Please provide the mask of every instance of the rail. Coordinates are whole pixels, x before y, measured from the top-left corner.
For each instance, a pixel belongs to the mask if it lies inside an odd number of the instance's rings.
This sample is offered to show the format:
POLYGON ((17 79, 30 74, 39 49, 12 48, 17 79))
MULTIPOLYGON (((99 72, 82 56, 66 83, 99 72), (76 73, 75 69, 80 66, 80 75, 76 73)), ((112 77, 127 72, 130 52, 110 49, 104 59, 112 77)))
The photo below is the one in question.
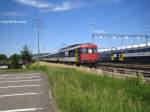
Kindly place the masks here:
POLYGON ((108 67, 99 67, 95 69, 100 69, 104 72, 114 73, 112 74, 115 75, 119 74, 119 76, 127 77, 132 75, 136 75, 137 76, 141 74, 142 74, 146 82, 146 83, 150 84, 150 71, 141 70, 129 69, 118 68, 108 67))

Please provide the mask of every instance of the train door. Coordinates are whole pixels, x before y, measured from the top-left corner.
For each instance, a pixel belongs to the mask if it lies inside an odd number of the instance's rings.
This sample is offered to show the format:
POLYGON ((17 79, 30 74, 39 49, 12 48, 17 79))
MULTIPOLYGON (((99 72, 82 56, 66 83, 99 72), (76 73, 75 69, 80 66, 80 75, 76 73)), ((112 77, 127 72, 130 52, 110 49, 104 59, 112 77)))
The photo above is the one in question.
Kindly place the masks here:
POLYGON ((120 61, 119 60, 120 55, 118 51, 116 54, 116 62, 120 61))
POLYGON ((124 54, 122 50, 119 55, 119 62, 123 62, 124 60, 124 54))
POLYGON ((111 60, 112 62, 116 62, 118 59, 118 52, 114 51, 115 52, 111 52, 111 60))
POLYGON ((80 59, 79 56, 79 48, 76 48, 75 51, 75 63, 78 64, 79 64, 80 59))
POLYGON ((116 59, 114 59, 115 57, 114 53, 111 53, 111 60, 112 62, 116 59))

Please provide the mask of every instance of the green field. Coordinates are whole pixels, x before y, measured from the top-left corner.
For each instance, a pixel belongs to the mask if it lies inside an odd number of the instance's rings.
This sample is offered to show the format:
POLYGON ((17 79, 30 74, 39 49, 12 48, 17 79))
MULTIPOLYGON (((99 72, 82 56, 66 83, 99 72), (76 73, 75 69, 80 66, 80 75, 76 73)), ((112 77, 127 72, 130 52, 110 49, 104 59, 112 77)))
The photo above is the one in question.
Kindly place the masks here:
POLYGON ((138 83, 138 81, 131 79, 126 80, 105 76, 99 76, 93 73, 90 73, 83 70, 78 70, 80 69, 70 67, 51 64, 37 63, 36 63, 32 65, 31 64, 30 69, 39 70, 44 72, 48 75, 50 88, 52 91, 57 108, 62 112, 150 112, 150 89, 149 85, 138 83))

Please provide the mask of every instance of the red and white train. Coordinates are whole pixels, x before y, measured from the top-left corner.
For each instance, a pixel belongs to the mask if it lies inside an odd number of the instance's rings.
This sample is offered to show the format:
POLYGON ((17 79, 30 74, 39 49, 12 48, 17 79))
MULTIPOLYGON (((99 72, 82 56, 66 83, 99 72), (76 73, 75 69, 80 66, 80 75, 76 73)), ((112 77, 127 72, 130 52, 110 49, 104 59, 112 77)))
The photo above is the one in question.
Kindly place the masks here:
POLYGON ((55 62, 62 63, 73 63, 77 65, 86 64, 90 65, 94 65, 98 63, 99 57, 99 55, 97 51, 97 46, 94 44, 88 43, 84 43, 86 44, 76 44, 68 46, 59 50, 58 52, 51 54, 40 56, 40 60, 43 61, 55 62))

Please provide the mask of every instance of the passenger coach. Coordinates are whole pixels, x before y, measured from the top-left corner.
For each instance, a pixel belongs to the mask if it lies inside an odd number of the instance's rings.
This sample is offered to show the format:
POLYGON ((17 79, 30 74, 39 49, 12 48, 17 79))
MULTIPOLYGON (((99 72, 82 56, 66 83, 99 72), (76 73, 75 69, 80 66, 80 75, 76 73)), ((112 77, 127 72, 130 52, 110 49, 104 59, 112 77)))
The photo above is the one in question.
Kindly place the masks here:
POLYGON ((99 51, 99 53, 101 57, 100 56, 99 61, 115 62, 133 63, 150 63, 150 44, 146 45, 147 44, 140 44, 142 45, 130 46, 124 48, 116 49, 110 49, 103 51, 99 51))

